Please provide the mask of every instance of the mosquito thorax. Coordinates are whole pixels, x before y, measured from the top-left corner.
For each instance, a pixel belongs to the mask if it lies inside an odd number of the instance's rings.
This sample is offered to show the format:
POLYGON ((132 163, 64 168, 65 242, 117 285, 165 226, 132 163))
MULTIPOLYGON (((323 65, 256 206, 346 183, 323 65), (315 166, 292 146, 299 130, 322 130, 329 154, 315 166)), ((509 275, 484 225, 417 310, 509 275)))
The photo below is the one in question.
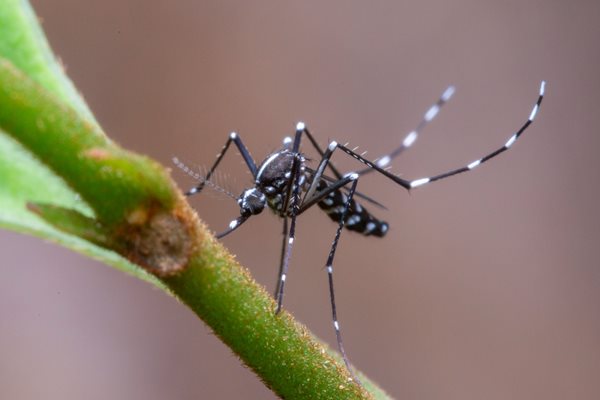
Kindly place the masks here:
POLYGON ((264 193, 271 194, 282 191, 289 180, 294 158, 294 153, 286 149, 284 149, 272 154, 261 163, 256 176, 256 185, 262 189, 266 189, 264 193))
POLYGON ((305 181, 304 173, 305 171, 305 157, 300 154, 295 154, 286 147, 270 155, 260 164, 256 177, 255 184, 257 189, 266 196, 268 205, 276 214, 283 216, 287 212, 283 210, 288 189, 288 184, 290 180, 294 160, 295 156, 299 156, 300 166, 300 184, 303 185, 305 181))
POLYGON ((258 214, 262 212, 266 204, 266 195, 256 188, 252 188, 244 191, 240 196, 237 201, 240 207, 242 215, 254 215, 258 214))

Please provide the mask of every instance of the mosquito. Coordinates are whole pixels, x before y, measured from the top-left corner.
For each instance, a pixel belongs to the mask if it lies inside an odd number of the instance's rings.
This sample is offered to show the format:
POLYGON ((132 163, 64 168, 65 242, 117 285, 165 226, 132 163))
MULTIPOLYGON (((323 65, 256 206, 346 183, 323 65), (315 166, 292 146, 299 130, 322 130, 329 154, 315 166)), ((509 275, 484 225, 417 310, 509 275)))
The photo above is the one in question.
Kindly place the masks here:
POLYGON ((388 154, 371 161, 347 146, 332 140, 324 151, 303 122, 297 122, 294 138, 286 137, 280 150, 270 154, 259 164, 255 162, 239 135, 235 131, 231 133, 213 165, 205 174, 194 174, 189 167, 176 158, 172 159, 178 167, 199 180, 198 184, 187 192, 187 196, 199 194, 207 184, 235 198, 240 208, 240 215, 229 223, 228 229, 216 236, 221 238, 236 230, 252 216, 259 214, 267 207, 283 220, 283 238, 277 285, 274 296, 277 303, 276 314, 282 310, 285 287, 293 245, 296 238, 296 218, 315 205, 325 212, 338 226, 325 265, 328 276, 329 290, 333 324, 338 348, 349 371, 357 381, 344 348, 335 300, 333 276, 335 254, 343 227, 366 236, 384 237, 389 229, 388 223, 377 218, 360 203, 357 198, 378 206, 382 205, 356 190, 359 178, 374 171, 386 177, 408 191, 421 186, 472 170, 509 149, 534 120, 544 97, 545 81, 542 81, 537 99, 527 120, 502 146, 462 167, 431 176, 410 180, 402 178, 388 171, 391 161, 413 145, 427 124, 431 122, 456 91, 453 86, 448 87, 439 98, 425 113, 416 128, 406 135, 398 147, 388 154), (237 147, 254 180, 253 186, 245 190, 238 196, 233 195, 211 182, 211 178, 232 143, 237 147), (343 174, 329 161, 336 150, 346 154, 363 164, 362 169, 343 174), (303 138, 307 139, 319 155, 320 160, 316 168, 310 168, 307 157, 299 150, 303 138), (332 173, 331 177, 325 174, 326 170, 332 173))

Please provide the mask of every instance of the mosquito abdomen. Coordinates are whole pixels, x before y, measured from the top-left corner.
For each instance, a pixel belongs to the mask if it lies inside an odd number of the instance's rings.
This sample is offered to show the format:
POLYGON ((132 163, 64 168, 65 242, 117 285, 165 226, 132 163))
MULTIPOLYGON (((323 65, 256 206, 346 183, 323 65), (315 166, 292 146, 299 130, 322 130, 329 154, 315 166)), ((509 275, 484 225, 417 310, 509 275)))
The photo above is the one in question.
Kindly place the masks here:
MULTIPOLYGON (((358 232, 366 236, 371 236, 383 237, 387 233, 389 226, 386 222, 379 220, 372 215, 359 203, 352 199, 344 221, 344 227, 349 230, 358 232)), ((346 194, 339 190, 333 192, 318 203, 319 207, 335 222, 339 222, 343 213, 346 204, 348 199, 346 194)))

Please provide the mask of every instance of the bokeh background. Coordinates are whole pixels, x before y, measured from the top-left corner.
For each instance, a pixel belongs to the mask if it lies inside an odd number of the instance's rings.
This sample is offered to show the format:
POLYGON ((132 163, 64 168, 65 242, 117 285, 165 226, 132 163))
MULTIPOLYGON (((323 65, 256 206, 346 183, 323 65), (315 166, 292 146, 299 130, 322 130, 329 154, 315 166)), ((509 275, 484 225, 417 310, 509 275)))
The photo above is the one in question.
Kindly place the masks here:
MULTIPOLYGON (((324 145, 332 138, 359 147, 375 157, 396 146, 448 84, 457 85, 457 94, 411 150, 395 163, 393 171, 413 179, 461 166, 503 143, 528 116, 543 78, 548 81, 547 96, 535 123, 510 151, 477 171, 407 192, 375 174, 360 181, 360 190, 387 204, 388 210, 375 211, 392 226, 385 240, 344 234, 336 258, 336 285, 341 324, 351 360, 398 399, 600 399, 600 214, 597 207, 600 136, 597 107, 600 90, 600 4, 596 1, 336 1, 243 1, 33 0, 53 47, 107 132, 123 146, 150 155, 167 165, 174 154, 197 165, 209 165, 232 129, 240 133, 257 161, 276 148, 302 119, 324 145)), ((269 399, 274 397, 189 310, 150 286, 53 244, 3 231, 0 235, 3 262, 0 283, 0 399, 166 399, 269 399)), ((336 226, 316 208, 300 218, 285 306, 320 337, 334 345, 324 264, 336 226)), ((266 211, 223 241, 271 292, 275 283, 280 241, 280 222, 266 211)), ((219 232, 238 212, 231 199, 208 194, 191 199, 203 219, 219 232)), ((233 153, 223 165, 229 186, 238 192, 251 181, 239 157, 233 153)), ((334 162, 346 170, 360 167, 338 154, 334 162)), ((194 183, 178 170, 172 172, 184 189, 194 183)))

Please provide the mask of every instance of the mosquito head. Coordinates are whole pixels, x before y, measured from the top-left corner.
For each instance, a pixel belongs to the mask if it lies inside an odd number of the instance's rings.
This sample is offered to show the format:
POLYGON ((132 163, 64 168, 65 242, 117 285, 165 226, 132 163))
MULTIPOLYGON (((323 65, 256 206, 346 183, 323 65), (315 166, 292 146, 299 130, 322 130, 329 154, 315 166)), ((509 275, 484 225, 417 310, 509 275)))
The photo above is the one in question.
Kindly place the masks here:
POLYGON ((250 188, 252 189, 247 189, 236 199, 240 207, 240 216, 232 221, 231 221, 227 230, 216 235, 217 239, 223 238, 235 230, 245 222, 253 215, 261 213, 265 207, 266 203, 266 197, 258 188, 250 188))
POLYGON ((265 195, 261 191, 256 188, 252 188, 244 191, 239 197, 237 201, 240 207, 240 212, 242 216, 246 216, 255 215, 261 213, 265 207, 266 203, 266 199, 265 195))

